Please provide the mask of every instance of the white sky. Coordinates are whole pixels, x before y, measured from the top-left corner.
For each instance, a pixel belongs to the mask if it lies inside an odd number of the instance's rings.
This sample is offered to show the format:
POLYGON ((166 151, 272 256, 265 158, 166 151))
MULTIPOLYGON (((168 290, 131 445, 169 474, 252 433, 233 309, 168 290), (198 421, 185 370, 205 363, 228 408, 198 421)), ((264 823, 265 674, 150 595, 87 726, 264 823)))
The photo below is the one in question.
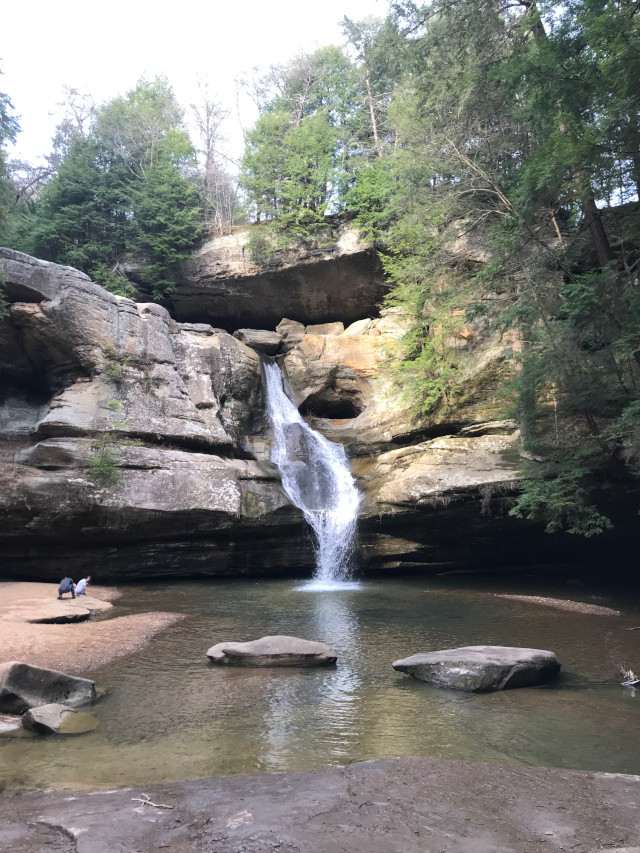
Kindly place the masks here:
MULTIPOLYGON (((132 88, 141 76, 167 75, 183 107, 197 99, 197 77, 207 78, 210 92, 232 113, 226 129, 231 155, 238 157, 241 152, 241 131, 237 113, 234 77, 257 66, 262 68, 285 61, 300 51, 343 42, 339 24, 345 14, 356 21, 369 15, 384 17, 388 7, 387 0, 208 0, 102 0, 0 0, 0 90, 10 95, 22 128, 16 146, 9 146, 8 155, 33 161, 49 152, 64 84, 90 92, 98 104, 132 88)), ((242 123, 249 127, 256 117, 247 100, 241 103, 242 123)))

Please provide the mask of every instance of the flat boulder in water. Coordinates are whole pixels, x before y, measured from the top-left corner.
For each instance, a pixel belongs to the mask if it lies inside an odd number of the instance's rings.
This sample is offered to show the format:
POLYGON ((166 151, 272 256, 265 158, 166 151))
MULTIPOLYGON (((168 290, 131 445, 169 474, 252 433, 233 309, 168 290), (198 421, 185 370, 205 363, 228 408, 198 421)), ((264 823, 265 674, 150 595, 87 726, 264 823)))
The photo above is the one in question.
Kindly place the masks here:
POLYGON ((554 653, 544 650, 527 648, 481 645, 447 649, 416 655, 393 662, 393 668, 434 686, 476 692, 489 692, 518 687, 527 687, 542 684, 556 676, 560 669, 560 665, 554 653))
POLYGON ((21 720, 24 728, 38 734, 81 734, 95 729, 99 723, 92 714, 85 712, 79 712, 64 705, 53 703, 28 710, 22 715, 21 720))
POLYGON ((15 661, 0 664, 0 712, 12 714, 21 714, 28 709, 53 703, 76 706, 92 702, 96 699, 95 683, 88 679, 71 676, 59 671, 45 669, 15 661))
POLYGON ((207 653, 208 658, 215 664, 256 667, 320 666, 336 664, 336 654, 324 643, 287 636, 268 636, 257 640, 246 642, 222 642, 210 648, 207 653))

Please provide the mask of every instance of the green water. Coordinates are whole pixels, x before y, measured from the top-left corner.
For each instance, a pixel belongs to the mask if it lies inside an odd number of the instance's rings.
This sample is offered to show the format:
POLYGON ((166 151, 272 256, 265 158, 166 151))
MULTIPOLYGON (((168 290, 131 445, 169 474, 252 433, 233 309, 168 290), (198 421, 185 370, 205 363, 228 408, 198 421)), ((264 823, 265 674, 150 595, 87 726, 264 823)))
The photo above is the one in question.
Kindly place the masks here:
MULTIPOLYGON (((90 674, 106 693, 93 709, 101 724, 93 733, 75 737, 0 741, 0 788, 6 791, 51 788, 73 790, 135 786, 170 780, 261 771, 296 771, 369 759, 411 755, 640 774, 640 696, 615 684, 617 663, 640 669, 640 631, 625 630, 640 623, 637 600, 624 600, 622 617, 583 615, 498 598, 490 591, 472 588, 464 579, 416 581, 368 581, 358 590, 334 592, 299 591, 294 581, 192 582, 127 587, 117 606, 117 615, 148 610, 171 610, 187 614, 187 618, 156 637, 144 650, 90 674), (553 686, 480 695, 435 689, 393 671, 391 661, 420 651, 482 643, 534 647, 554 650, 562 664, 562 675, 553 686), (205 651, 220 640, 246 640, 270 634, 288 634, 327 642, 339 655, 337 667, 303 670, 222 668, 209 665, 205 651)), ((599 600, 595 603, 620 606, 619 600, 599 600)), ((589 601, 589 590, 582 590, 578 597, 589 601)))

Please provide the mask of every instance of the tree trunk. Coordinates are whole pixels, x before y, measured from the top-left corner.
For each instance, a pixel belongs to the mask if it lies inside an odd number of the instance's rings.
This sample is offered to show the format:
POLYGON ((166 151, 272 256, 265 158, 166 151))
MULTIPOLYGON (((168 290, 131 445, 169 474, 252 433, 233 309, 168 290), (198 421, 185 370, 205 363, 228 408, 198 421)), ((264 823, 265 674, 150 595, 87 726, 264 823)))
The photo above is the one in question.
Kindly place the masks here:
POLYGON ((374 140, 374 146, 378 157, 382 158, 382 148, 379 141, 378 133, 372 94, 371 91, 369 74, 367 70, 365 78, 372 128, 374 140))
POLYGON ((613 260, 613 255, 600 212, 592 195, 588 195, 581 203, 583 212, 596 253, 599 266, 604 267, 613 260))

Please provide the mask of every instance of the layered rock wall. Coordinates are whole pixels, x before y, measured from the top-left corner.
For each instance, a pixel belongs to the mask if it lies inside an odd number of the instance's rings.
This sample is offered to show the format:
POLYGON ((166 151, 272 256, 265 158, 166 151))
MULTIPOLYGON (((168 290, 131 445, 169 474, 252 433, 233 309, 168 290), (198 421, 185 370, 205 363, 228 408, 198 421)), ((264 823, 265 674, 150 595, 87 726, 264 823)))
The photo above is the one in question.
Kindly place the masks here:
POLYGON ((172 301, 172 309, 176 319, 205 321, 232 331, 244 326, 260 329, 272 329, 284 317, 291 317, 305 324, 322 323, 339 319, 348 323, 367 315, 376 315, 385 287, 380 265, 372 245, 362 241, 357 231, 344 224, 328 231, 324 244, 318 247, 294 247, 276 251, 259 266, 251 259, 250 232, 246 230, 208 240, 183 267, 172 301))
MULTIPOLYGON (((407 331, 406 319, 396 311, 377 311, 377 284, 364 301, 357 282, 351 288, 338 270, 340 301, 315 314, 307 309, 322 284, 309 279, 306 261, 275 278, 279 298, 267 296, 269 311, 247 285, 247 266, 210 265, 211 247, 205 247, 196 265, 209 253, 210 281, 226 281, 224 293, 207 290, 207 305, 222 305, 224 309, 182 311, 193 320, 224 313, 234 334, 202 322, 177 322, 164 307, 111 295, 78 271, 0 249, 11 314, 0 322, 0 551, 3 575, 48 578, 89 571, 98 578, 202 574, 228 575, 308 571, 313 562, 312 547, 298 511, 291 506, 269 461, 270 436, 264 414, 261 357, 278 359, 293 399, 315 428, 346 446, 363 497, 360 536, 360 565, 389 570, 428 563, 500 559, 496 534, 507 551, 521 529, 504 515, 518 475, 518 432, 506 418, 500 378, 515 342, 482 337, 482 329, 460 324, 459 346, 467 352, 465 381, 470 389, 456 409, 417 419, 386 366, 407 331), (298 276, 299 294, 285 311, 288 275, 298 276)), ((353 242, 352 261, 367 279, 370 248, 353 242)), ((325 258, 335 275, 345 258, 325 258)), ((199 288, 203 280, 195 272, 188 287, 199 288)), ((322 299, 334 292, 328 282, 322 299)))

